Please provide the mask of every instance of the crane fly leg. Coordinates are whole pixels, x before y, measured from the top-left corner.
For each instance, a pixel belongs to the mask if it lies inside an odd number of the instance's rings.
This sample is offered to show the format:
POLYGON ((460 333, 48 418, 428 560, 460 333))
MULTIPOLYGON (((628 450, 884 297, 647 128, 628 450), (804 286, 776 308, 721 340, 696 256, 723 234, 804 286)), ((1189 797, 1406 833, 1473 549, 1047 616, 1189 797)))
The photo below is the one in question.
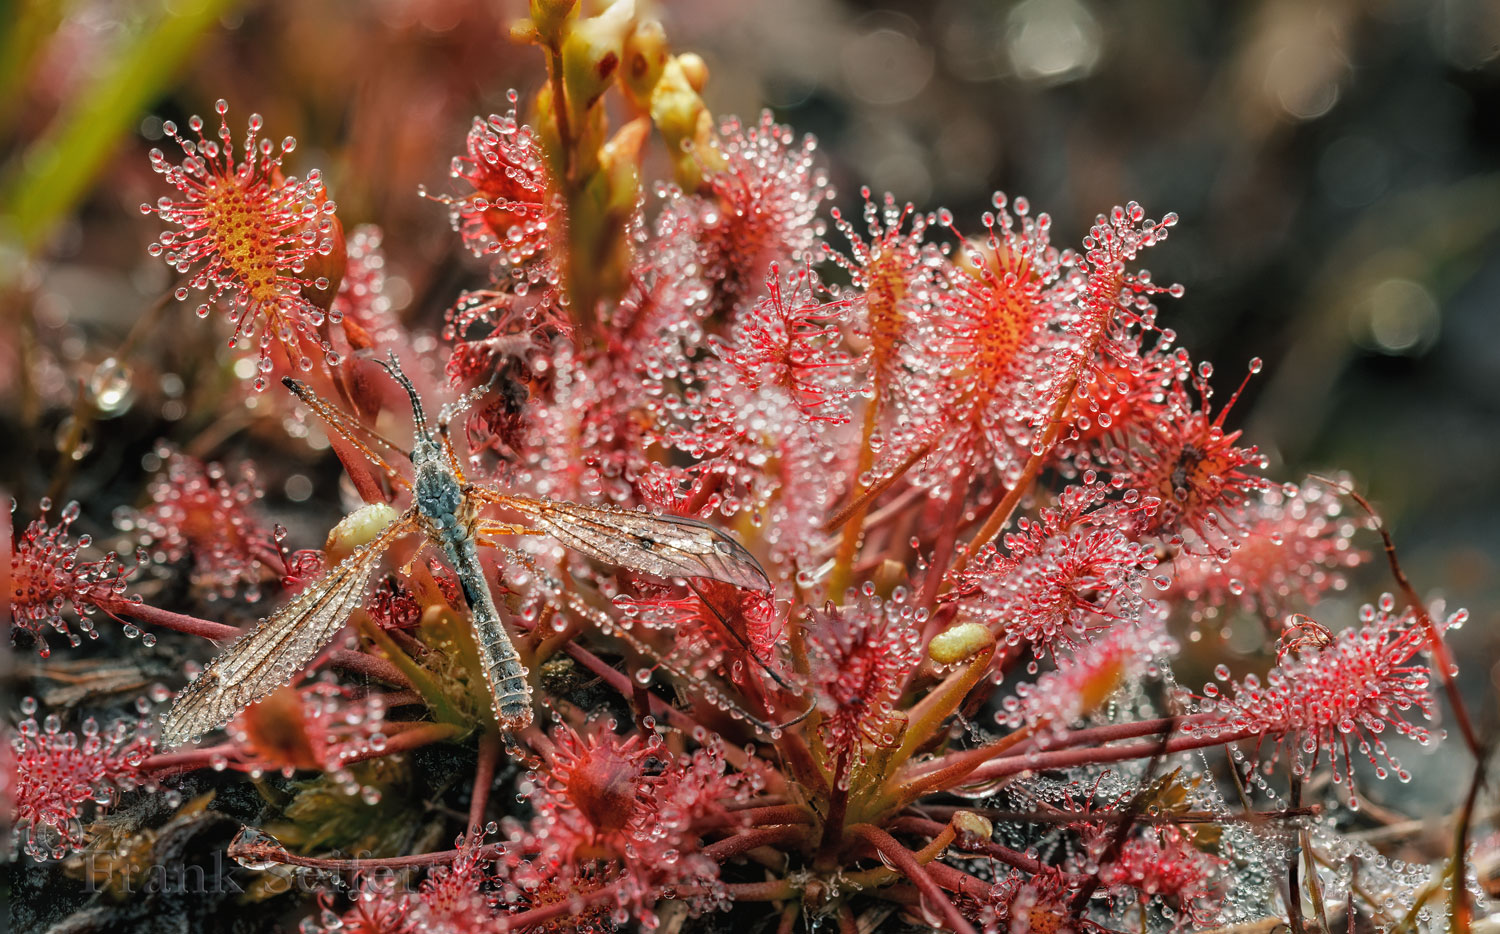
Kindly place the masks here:
POLYGON ((389 451, 406 455, 400 448, 373 429, 360 423, 313 391, 307 384, 286 376, 282 381, 292 393, 328 426, 333 428, 339 435, 386 475, 393 485, 408 489, 412 484, 367 443, 366 439, 373 441, 389 451))
POLYGON ((499 547, 500 543, 496 536, 514 535, 518 536, 539 535, 547 534, 542 530, 522 525, 491 520, 480 519, 473 528, 473 533, 478 544, 488 547, 499 547))

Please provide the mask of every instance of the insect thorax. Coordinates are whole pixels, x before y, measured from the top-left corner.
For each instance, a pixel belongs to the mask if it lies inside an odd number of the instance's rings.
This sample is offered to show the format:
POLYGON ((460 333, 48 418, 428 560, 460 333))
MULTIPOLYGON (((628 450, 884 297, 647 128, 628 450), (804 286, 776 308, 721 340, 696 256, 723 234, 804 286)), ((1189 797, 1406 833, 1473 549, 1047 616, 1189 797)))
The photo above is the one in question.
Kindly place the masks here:
POLYGON ((427 526, 429 535, 445 543, 456 543, 468 535, 472 517, 472 508, 467 502, 457 478, 444 460, 442 453, 434 444, 419 444, 413 454, 413 463, 415 467, 414 500, 421 518, 427 526))

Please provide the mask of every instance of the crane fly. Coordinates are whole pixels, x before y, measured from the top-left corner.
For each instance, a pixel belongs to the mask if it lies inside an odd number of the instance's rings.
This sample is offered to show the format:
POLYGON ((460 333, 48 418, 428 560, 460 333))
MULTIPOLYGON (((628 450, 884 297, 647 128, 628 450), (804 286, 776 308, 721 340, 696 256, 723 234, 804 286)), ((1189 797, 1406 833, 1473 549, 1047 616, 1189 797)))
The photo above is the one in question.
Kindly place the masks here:
POLYGON ((592 559, 664 578, 711 578, 749 589, 768 590, 771 584, 759 563, 739 542, 705 522, 624 509, 514 496, 467 480, 450 439, 447 425, 482 389, 441 410, 435 431, 429 427, 421 399, 394 354, 380 364, 407 393, 413 413, 414 447, 407 453, 289 377, 283 381, 293 393, 390 478, 393 484, 411 490, 410 507, 311 586, 235 641, 178 695, 163 721, 162 746, 172 747, 225 724, 243 709, 283 685, 318 655, 363 603, 369 578, 384 552, 404 535, 421 534, 456 575, 468 607, 494 712, 502 729, 519 730, 532 721, 531 691, 526 670, 502 623, 479 559, 478 548, 501 535, 546 535, 592 559), (366 442, 407 457, 414 475, 409 481, 366 442), (486 506, 502 507, 523 517, 523 524, 499 521, 480 515, 486 506))

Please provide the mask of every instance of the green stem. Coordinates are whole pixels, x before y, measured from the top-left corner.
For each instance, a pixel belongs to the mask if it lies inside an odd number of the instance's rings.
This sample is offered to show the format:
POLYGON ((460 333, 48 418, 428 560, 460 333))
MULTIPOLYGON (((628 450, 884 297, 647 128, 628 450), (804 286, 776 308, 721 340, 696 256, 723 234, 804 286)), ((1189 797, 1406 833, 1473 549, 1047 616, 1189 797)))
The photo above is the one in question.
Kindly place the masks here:
POLYGON ((968 660, 964 667, 951 673, 908 711, 908 723, 901 743, 888 766, 892 772, 904 763, 934 736, 972 688, 987 672, 996 650, 995 642, 991 642, 968 660))
POLYGON ((356 611, 357 628, 381 649, 391 663, 407 677, 439 722, 464 727, 471 725, 450 701, 441 687, 426 670, 398 647, 388 634, 363 611, 356 611))

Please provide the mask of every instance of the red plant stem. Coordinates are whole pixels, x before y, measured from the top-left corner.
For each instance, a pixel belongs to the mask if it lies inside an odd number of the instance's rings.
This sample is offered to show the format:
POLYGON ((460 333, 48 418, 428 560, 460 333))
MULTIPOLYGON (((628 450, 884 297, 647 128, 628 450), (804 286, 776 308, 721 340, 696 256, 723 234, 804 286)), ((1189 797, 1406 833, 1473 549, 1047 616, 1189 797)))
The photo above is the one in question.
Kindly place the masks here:
POLYGON ((799 805, 777 805, 773 806, 754 807, 732 810, 725 814, 713 815, 694 824, 695 829, 708 830, 723 827, 746 827, 791 824, 811 824, 815 817, 805 808, 799 805))
MULTIPOLYGON (((1197 723, 1209 723, 1219 718, 1218 714, 1210 712, 1177 717, 1171 717, 1115 724, 1070 731, 1061 736, 1051 735, 1044 751, 1052 751, 1084 745, 1098 745, 1109 742, 1157 734, 1197 723)), ((1032 749, 1036 746, 1034 741, 1019 749, 1018 753, 1032 749)))
POLYGON ((562 177, 566 183, 572 184, 573 144, 567 98, 563 76, 563 61, 560 47, 555 45, 547 45, 549 80, 551 90, 554 119, 562 152, 563 168, 562 177))
POLYGON ((386 503, 388 499, 365 459, 352 445, 336 432, 327 432, 327 438, 329 443, 363 502, 367 504, 386 503))
POLYGON ((925 867, 936 882, 949 891, 974 898, 982 903, 992 890, 992 885, 945 863, 934 861, 925 867))
MULTIPOLYGON (((1043 871, 1047 867, 1041 861, 1024 853, 987 841, 960 835, 951 846, 969 853, 978 853, 995 859, 1003 863, 1033 874, 1043 871)), ((890 830, 894 832, 905 831, 929 837, 935 837, 949 827, 949 824, 917 817, 899 817, 890 823, 890 830)), ((1077 816, 1073 814, 1073 820, 1077 821, 1077 816)), ((953 810, 965 810, 960 807, 953 810)))
POLYGON ((774 805, 778 806, 788 803, 786 795, 772 794, 762 796, 749 801, 730 801, 723 804, 725 810, 733 812, 774 805))
POLYGON ((394 709, 405 706, 425 705, 425 700, 417 691, 404 690, 400 691, 383 693, 381 697, 388 711, 394 709))
POLYGON ((264 542, 251 542, 249 548, 255 558, 272 569, 280 568, 277 578, 285 577, 287 569, 285 561, 280 550, 264 542))
MULTIPOLYGON (((1135 822, 1145 824, 1179 824, 1243 822, 1260 823, 1321 815, 1323 808, 1319 805, 1308 805, 1303 807, 1230 814, 1221 814, 1209 811, 1189 811, 1158 814, 1147 813, 1136 815, 1135 822)), ((934 818, 949 818, 958 811, 966 811, 977 814, 992 821, 1005 823, 1070 824, 1078 823, 1079 818, 1076 813, 1064 811, 1044 812, 1011 811, 993 808, 925 804, 910 809, 916 813, 903 816, 918 817, 930 820, 934 818)))
POLYGON ((768 845, 801 843, 807 834, 805 828, 797 825, 779 825, 762 827, 751 829, 703 847, 702 853, 709 858, 721 863, 733 857, 760 846, 768 845))
POLYGON ((478 835, 483 833, 485 808, 486 808, 500 754, 500 741, 497 733, 490 729, 486 729, 481 734, 478 746, 478 757, 468 818, 468 829, 471 834, 478 835))
MULTIPOLYGON (((1062 737, 1050 736, 1045 752, 1053 752, 1083 745, 1096 746, 1109 742, 1157 734, 1200 722, 1213 722, 1218 715, 1213 713, 1203 713, 1183 717, 1165 718, 1108 725, 1067 732, 1062 737)), ((993 758, 1006 749, 1006 741, 1017 734, 1012 734, 985 747, 952 753, 926 763, 923 771, 908 779, 908 783, 928 784, 932 776, 960 768, 965 763, 971 763, 978 759, 993 758), (990 750, 987 756, 982 754, 982 750, 990 750)), ((1022 737, 1026 741, 1007 758, 1024 754, 1032 755, 1036 736, 1022 737)))
POLYGON ((1044 434, 1013 486, 996 506, 969 544, 968 551, 955 563, 954 574, 962 570, 966 561, 995 536, 1009 521, 1016 507, 1039 475, 1056 441, 1078 388, 1079 383, 1107 328, 1107 321, 1100 321, 1079 356, 1073 372, 1053 408, 1044 434))
MULTIPOLYGON (((346 858, 342 859, 307 857, 289 853, 277 847, 253 844, 236 850, 234 855, 296 866, 338 872, 366 872, 378 869, 402 869, 447 864, 466 851, 454 849, 398 857, 378 858, 346 858)), ((489 859, 514 850, 514 845, 492 844, 474 849, 472 853, 480 859, 489 859)))
POLYGON ((233 742, 220 745, 163 753, 150 756, 143 760, 140 767, 141 771, 162 775, 188 771, 208 767, 216 756, 232 757, 240 751, 240 747, 233 742))
POLYGON ((833 869, 837 848, 842 841, 848 801, 847 774, 849 763, 849 749, 844 749, 839 752, 835 765, 829 806, 823 824, 816 867, 824 871, 833 869))
POLYGON ((724 477, 722 472, 714 471, 701 480, 697 488, 682 509, 684 515, 696 518, 707 505, 710 499, 722 486, 724 477))
POLYGON ((219 642, 231 641, 243 634, 239 628, 157 608, 143 603, 137 603, 121 598, 98 601, 97 605, 112 617, 127 616, 154 627, 196 636, 219 642))
POLYGON ((414 685, 399 668, 388 661, 363 652, 344 649, 336 649, 329 652, 326 657, 328 664, 377 680, 390 685, 415 690, 414 685))
POLYGON ((1457 816, 1452 853, 1448 869, 1450 875, 1448 917, 1450 931, 1470 933, 1473 924, 1474 906, 1465 881, 1469 850, 1470 828, 1478 796, 1485 785, 1485 778, 1488 755, 1482 755, 1477 758, 1467 794, 1457 816))
POLYGON ((751 901, 779 901, 795 897, 797 890, 787 879, 775 879, 762 882, 750 883, 734 883, 725 885, 726 892, 732 902, 751 901))
POLYGON ((924 580, 917 606, 932 608, 950 564, 957 570, 966 562, 968 556, 961 556, 959 561, 953 561, 959 525, 963 520, 966 499, 972 480, 972 471, 966 470, 962 479, 954 485, 944 508, 942 524, 924 580))
POLYGON ((865 520, 865 526, 868 531, 881 527, 894 517, 905 513, 913 501, 927 494, 923 487, 909 486, 885 505, 870 513, 865 520))
POLYGON ((1221 745, 1250 737, 1263 735, 1265 732, 1248 727, 1214 736, 1178 736, 1167 741, 1098 748, 1071 749, 1053 752, 1028 752, 993 760, 976 768, 970 775, 977 781, 1009 776, 1024 772, 1073 767, 1078 765, 1122 761, 1221 745))
MULTIPOLYGON (((627 699, 633 698, 634 693, 631 679, 589 651, 571 642, 563 646, 566 652, 627 699)), ((701 726, 688 715, 673 707, 654 695, 650 695, 651 710, 654 715, 665 716, 672 725, 681 730, 691 731, 701 726)))
POLYGON ((517 930, 538 929, 537 926, 558 917, 567 916, 571 917, 598 905, 604 904, 614 899, 621 883, 617 881, 585 895, 574 894, 563 900, 507 916, 503 916, 509 930, 517 930))
MULTIPOLYGON (((412 728, 404 729, 390 737, 381 750, 367 749, 341 761, 347 764, 407 751, 438 742, 453 738, 465 732, 463 728, 451 723, 424 722, 412 728)), ((396 726, 388 722, 387 727, 396 726)))
POLYGON ((1019 733, 1013 733, 990 744, 947 756, 932 763, 937 766, 899 784, 903 799, 913 800, 921 795, 955 786, 986 761, 992 760, 1027 738, 1019 733))
POLYGON ((973 928, 926 869, 918 862, 913 854, 882 829, 869 824, 857 824, 849 828, 852 833, 866 840, 899 872, 915 884, 930 903, 928 907, 941 912, 950 930, 963 934, 977 934, 973 928))
POLYGON ((830 533, 838 529, 852 518, 858 512, 887 490, 913 466, 929 453, 933 445, 931 440, 915 448, 893 471, 864 490, 823 526, 824 533, 830 533))
MULTIPOLYGON (((1170 717, 1108 725, 1071 731, 1060 737, 1054 737, 1047 749, 1065 748, 1085 744, 1098 744, 1117 740, 1161 733, 1190 723, 1196 718, 1191 717, 1170 717)), ((1215 715, 1198 715, 1197 719, 1208 719, 1215 715)))
MULTIPOLYGON (((395 721, 386 723, 386 731, 392 735, 382 750, 365 750, 341 762, 350 763, 405 751, 445 739, 462 732, 461 728, 451 724, 422 721, 395 721)), ((141 771, 164 775, 210 767, 214 758, 221 756, 232 761, 245 752, 241 745, 232 742, 218 745, 152 755, 143 760, 140 767, 141 771)))
MULTIPOLYGON (((859 549, 863 526, 869 511, 870 501, 867 500, 851 517, 844 527, 841 539, 836 552, 834 570, 829 580, 828 591, 837 599, 841 598, 850 582, 849 578, 859 549)), ((871 442, 875 428, 878 423, 884 387, 880 385, 882 381, 877 369, 875 392, 865 409, 858 457, 855 469, 855 484, 852 492, 853 498, 858 499, 864 488, 859 479, 873 468, 875 455, 871 442)))

